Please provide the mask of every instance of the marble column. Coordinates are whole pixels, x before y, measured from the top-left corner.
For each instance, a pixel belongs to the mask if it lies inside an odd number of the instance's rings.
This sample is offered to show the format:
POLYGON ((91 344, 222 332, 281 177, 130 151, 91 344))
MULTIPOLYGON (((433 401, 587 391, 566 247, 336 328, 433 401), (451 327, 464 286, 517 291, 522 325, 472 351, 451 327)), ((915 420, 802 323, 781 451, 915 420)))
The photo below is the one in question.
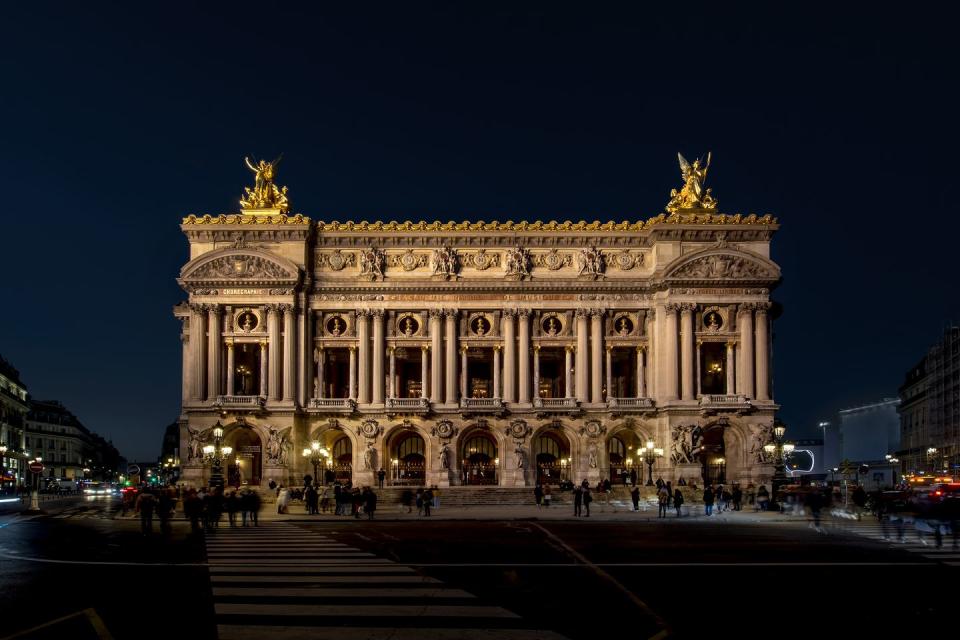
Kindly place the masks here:
POLYGON ((612 346, 608 345, 606 347, 606 363, 605 361, 606 369, 606 398, 608 402, 613 395, 612 363, 612 346))
POLYGON ((702 394, 702 378, 701 374, 702 358, 702 341, 697 340, 694 354, 695 362, 695 377, 696 397, 699 398, 702 394))
POLYGON ((357 347, 353 346, 349 346, 349 362, 348 397, 356 401, 358 399, 357 368, 357 347))
POLYGON ((296 373, 297 383, 297 401, 299 406, 306 406, 308 399, 313 392, 311 388, 313 380, 309 364, 313 344, 310 334, 310 324, 308 320, 310 313, 301 306, 297 316, 297 334, 298 338, 297 351, 297 360, 298 364, 296 373))
POLYGON ((429 397, 428 384, 428 371, 429 345, 421 345, 421 398, 427 399, 429 397))
POLYGON ((442 346, 442 310, 438 309, 431 309, 429 312, 429 330, 431 338, 431 342, 432 362, 430 374, 431 378, 431 383, 430 402, 437 404, 442 403, 442 359, 443 355, 442 346))
POLYGON ((603 355, 604 351, 603 338, 603 310, 597 309, 593 309, 591 314, 591 402, 595 404, 599 404, 603 402, 603 355))
POLYGON ((533 346, 533 397, 535 401, 539 397, 540 380, 540 344, 533 346))
POLYGON ((754 361, 753 334, 754 324, 752 310, 750 304, 741 304, 737 317, 737 324, 740 331, 740 357, 737 369, 737 393, 754 399, 754 361))
POLYGON ((676 400, 678 396, 678 368, 677 347, 678 337, 677 314, 680 305, 668 303, 665 307, 665 323, 662 350, 664 357, 663 365, 665 386, 662 397, 666 400, 676 400))
POLYGON ((188 404, 192 396, 191 359, 189 340, 189 334, 182 331, 181 336, 182 384, 181 402, 182 406, 188 404))
POLYGON ((398 397, 396 391, 396 356, 394 346, 388 347, 389 359, 389 373, 387 395, 388 398, 394 398, 398 397))
POLYGON ((268 306, 268 337, 269 341, 268 354, 269 358, 268 371, 269 378, 268 385, 268 399, 275 400, 279 398, 281 381, 280 376, 281 372, 280 365, 281 345, 278 313, 279 313, 278 305, 272 304, 268 306))
POLYGON ((191 335, 192 364, 191 379, 192 383, 191 396, 193 400, 199 401, 205 399, 206 361, 206 351, 207 347, 206 334, 206 315, 201 305, 191 305, 190 335, 191 335))
POLYGON ((226 342, 227 355, 226 376, 226 384, 225 395, 234 395, 235 391, 235 381, 234 374, 235 364, 234 345, 233 340, 226 342))
POLYGON ((657 330, 656 309, 648 309, 646 322, 647 320, 646 328, 647 342, 645 352, 642 359, 646 373, 645 383, 646 389, 646 397, 653 398, 657 397, 657 388, 656 374, 657 370, 656 351, 658 344, 657 330))
POLYGON ((530 330, 529 317, 530 313, 528 309, 522 309, 518 311, 518 331, 519 335, 518 354, 519 365, 518 386, 518 402, 523 403, 530 403, 531 399, 530 368, 530 330))
POLYGON ((636 349, 636 358, 637 380, 636 389, 637 397, 640 398, 646 397, 645 380, 644 353, 644 347, 639 345, 636 349))
POLYGON ((565 348, 565 370, 564 374, 565 388, 565 397, 570 398, 574 397, 573 392, 573 355, 574 347, 568 344, 565 348))
POLYGON ((323 346, 321 346, 316 349, 316 361, 317 369, 316 373, 317 377, 317 388, 315 392, 317 398, 325 398, 325 361, 326 355, 323 346))
POLYGON ((373 311, 372 319, 373 325, 373 358, 371 378, 372 378, 372 404, 384 404, 385 368, 385 345, 384 322, 384 313, 382 309, 377 309, 373 311))
POLYGON ((263 398, 268 398, 268 352, 269 344, 267 340, 262 340, 259 342, 260 348, 260 384, 259 395, 263 398))
POLYGON ((221 381, 221 364, 222 360, 221 351, 221 328, 220 324, 221 310, 217 305, 210 305, 208 312, 208 348, 207 363, 208 367, 207 400, 215 400, 220 393, 221 381))
POLYGON ((358 346, 357 354, 358 364, 358 378, 357 401, 360 404, 370 404, 370 391, 371 389, 369 367, 370 363, 370 339, 369 324, 370 316, 369 311, 363 310, 357 310, 357 324, 358 346))
POLYGON ((681 316, 681 356, 682 400, 692 400, 695 396, 695 348, 693 315, 694 305, 690 304, 681 304, 680 308, 681 316))
POLYGON ((516 343, 515 310, 505 309, 503 313, 502 323, 503 331, 503 386, 502 397, 505 402, 515 402, 516 343))
POLYGON ((284 330, 283 343, 284 347, 283 354, 284 358, 283 373, 283 401, 293 403, 295 399, 296 383, 296 322, 295 311, 292 305, 284 305, 284 330))
POLYGON ((493 348, 493 391, 492 395, 494 398, 498 398, 502 397, 500 383, 501 383, 500 368, 500 346, 496 344, 493 348))
POLYGON ((462 398, 469 397, 468 390, 468 347, 464 344, 460 349, 461 356, 460 377, 459 375, 460 383, 460 394, 462 398))
POLYGON ((457 310, 445 310, 445 317, 446 351, 446 369, 445 374, 446 404, 455 405, 458 403, 457 366, 456 356, 457 344, 457 310))
POLYGON ((770 303, 762 302, 756 304, 755 319, 756 387, 756 400, 761 401, 766 401, 770 399, 769 386, 769 353, 768 310, 770 303))
POLYGON ((576 377, 574 390, 577 400, 584 403, 589 402, 588 375, 588 310, 584 309, 576 309, 577 335, 575 377, 576 377))
POLYGON ((726 394, 731 395, 735 394, 735 368, 734 364, 735 352, 735 344, 732 340, 726 343, 726 359, 725 363, 726 371, 726 394))

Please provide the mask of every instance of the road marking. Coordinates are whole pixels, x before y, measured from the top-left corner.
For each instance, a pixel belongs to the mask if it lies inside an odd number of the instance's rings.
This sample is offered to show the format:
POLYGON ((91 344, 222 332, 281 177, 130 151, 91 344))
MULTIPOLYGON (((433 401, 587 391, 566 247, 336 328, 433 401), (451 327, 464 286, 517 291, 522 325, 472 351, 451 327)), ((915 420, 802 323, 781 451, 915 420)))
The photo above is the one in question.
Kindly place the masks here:
POLYGON ((493 629, 423 628, 343 627, 330 628, 294 626, 258 626, 218 625, 218 633, 221 638, 233 640, 261 640, 266 637, 283 638, 283 640, 422 640, 426 638, 433 640, 565 640, 564 637, 554 632, 544 630, 499 628, 493 629))
POLYGON ((308 583, 318 585, 349 584, 367 584, 374 582, 381 584, 439 584, 439 580, 425 576, 413 575, 378 575, 374 577, 367 575, 252 575, 241 576, 212 574, 211 579, 212 583, 308 583))
POLYGON ((660 630, 652 637, 661 638, 669 637, 671 632, 669 624, 655 612, 642 600, 607 572, 574 549, 555 534, 534 521, 533 526, 539 529, 553 542, 561 547, 571 556, 593 570, 595 574, 603 580, 611 584, 619 590, 638 608, 651 618, 660 630))
POLYGON ((109 632, 99 615, 93 608, 88 608, 74 613, 63 616, 34 627, 6 636, 0 640, 11 640, 32 635, 36 632, 78 617, 85 617, 97 635, 98 640, 113 640, 113 636, 109 632))
POLYGON ((374 604, 351 605, 345 604, 302 604, 280 603, 273 604, 251 603, 214 603, 215 615, 270 616, 359 617, 455 617, 478 618, 505 618, 520 619, 518 615, 498 606, 480 605, 465 606, 424 604, 408 605, 374 604))
MULTIPOLYGON (((271 587, 266 595, 262 587, 214 587, 212 591, 214 596, 239 597, 245 597, 249 596, 261 598, 286 597, 310 597, 343 598, 359 597, 382 598, 412 598, 416 597, 431 598, 474 598, 477 597, 463 590, 452 588, 420 588, 404 587, 382 588, 371 587, 361 588, 339 587, 271 587)), ((367 580, 378 581, 380 579, 371 579, 367 580)))

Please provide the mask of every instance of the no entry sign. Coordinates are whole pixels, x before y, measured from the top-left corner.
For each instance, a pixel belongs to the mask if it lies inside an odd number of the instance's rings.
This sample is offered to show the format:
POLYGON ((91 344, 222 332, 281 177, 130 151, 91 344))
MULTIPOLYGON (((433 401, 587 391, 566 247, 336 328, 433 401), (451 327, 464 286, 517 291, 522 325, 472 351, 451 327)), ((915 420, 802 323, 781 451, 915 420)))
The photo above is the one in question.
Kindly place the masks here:
POLYGON ((44 469, 44 465, 40 462, 34 461, 29 464, 29 470, 34 473, 41 473, 44 469))

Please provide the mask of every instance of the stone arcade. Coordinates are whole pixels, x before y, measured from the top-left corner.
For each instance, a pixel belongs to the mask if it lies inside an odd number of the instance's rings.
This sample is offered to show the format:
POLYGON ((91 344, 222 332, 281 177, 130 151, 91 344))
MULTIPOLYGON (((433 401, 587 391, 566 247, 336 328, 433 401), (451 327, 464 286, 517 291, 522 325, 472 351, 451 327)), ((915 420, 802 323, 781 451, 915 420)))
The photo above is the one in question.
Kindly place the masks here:
POLYGON ((187 216, 180 225, 190 244, 190 257, 178 280, 189 297, 173 311, 182 322, 183 370, 181 432, 185 482, 200 485, 211 477, 202 452, 218 422, 233 452, 223 467, 228 483, 300 482, 313 466, 300 452, 316 440, 327 452, 320 474, 372 485, 381 467, 389 484, 530 486, 564 479, 623 482, 634 471, 645 482, 648 468, 640 454, 649 440, 665 452, 652 469, 666 480, 769 482, 773 469, 764 452, 777 408, 771 393, 771 290, 780 280, 780 269, 769 257, 770 241, 779 224, 772 216, 717 214, 715 200, 701 188, 707 168, 680 160, 685 182, 662 214, 643 222, 358 222, 317 222, 289 211, 285 190, 273 185, 273 166, 262 161, 239 214, 187 216))

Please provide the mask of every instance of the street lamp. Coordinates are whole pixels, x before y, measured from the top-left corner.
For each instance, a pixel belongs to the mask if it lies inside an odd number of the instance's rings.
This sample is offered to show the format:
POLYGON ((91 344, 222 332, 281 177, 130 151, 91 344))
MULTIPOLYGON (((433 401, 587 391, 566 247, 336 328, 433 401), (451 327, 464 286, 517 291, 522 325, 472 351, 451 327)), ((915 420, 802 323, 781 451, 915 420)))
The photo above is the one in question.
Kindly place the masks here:
POLYGON ((314 473, 314 482, 319 485, 319 473, 318 469, 323 460, 323 458, 328 456, 329 452, 325 449, 321 447, 321 444, 315 440, 311 442, 309 447, 305 447, 302 452, 303 457, 307 459, 312 464, 314 473))
POLYGON ((209 444, 203 447, 204 458, 211 466, 210 486, 224 487, 224 482, 222 471, 222 463, 223 459, 230 455, 233 450, 231 446, 223 446, 223 442, 224 430, 218 421, 212 431, 213 439, 213 444, 209 444))
POLYGON ((779 422, 775 424, 772 430, 773 441, 764 445, 764 451, 769 455, 774 456, 775 471, 772 482, 772 494, 773 498, 771 507, 777 506, 778 488, 786 482, 785 464, 785 454, 788 454, 794 450, 794 445, 790 443, 785 443, 783 439, 786 432, 786 426, 779 422))
POLYGON ((645 447, 640 450, 643 461, 648 465, 648 476, 646 486, 652 486, 654 483, 652 479, 652 467, 658 458, 662 457, 664 453, 662 448, 656 448, 653 440, 648 440, 645 447))

